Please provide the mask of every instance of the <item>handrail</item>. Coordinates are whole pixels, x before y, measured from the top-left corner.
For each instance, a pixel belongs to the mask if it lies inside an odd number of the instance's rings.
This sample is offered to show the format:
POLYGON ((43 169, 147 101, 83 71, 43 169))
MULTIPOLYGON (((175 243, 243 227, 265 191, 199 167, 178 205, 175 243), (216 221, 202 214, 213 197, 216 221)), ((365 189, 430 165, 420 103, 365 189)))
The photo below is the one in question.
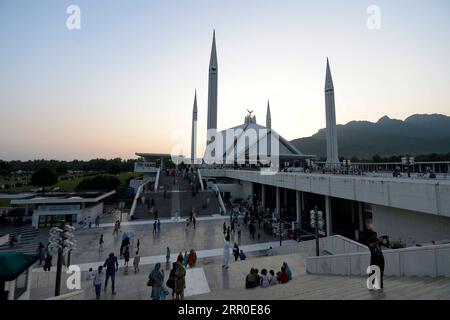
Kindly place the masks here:
POLYGON ((223 213, 226 215, 227 211, 225 206, 219 189, 217 185, 215 184, 214 186, 217 193, 217 195, 220 207, 221 207, 223 213))
POLYGON ((150 182, 148 181, 143 183, 138 187, 138 188, 135 195, 130 211, 129 215, 128 215, 130 219, 133 216, 137 205, 137 202, 139 198, 141 193, 144 186, 150 182))
POLYGON ((159 191, 158 190, 159 184, 160 172, 160 168, 158 168, 155 180, 154 189, 155 192, 159 191))
POLYGON ((197 169, 198 176, 200 183, 201 189, 203 192, 205 188, 204 187, 204 186, 201 173, 200 170, 201 169, 197 169))

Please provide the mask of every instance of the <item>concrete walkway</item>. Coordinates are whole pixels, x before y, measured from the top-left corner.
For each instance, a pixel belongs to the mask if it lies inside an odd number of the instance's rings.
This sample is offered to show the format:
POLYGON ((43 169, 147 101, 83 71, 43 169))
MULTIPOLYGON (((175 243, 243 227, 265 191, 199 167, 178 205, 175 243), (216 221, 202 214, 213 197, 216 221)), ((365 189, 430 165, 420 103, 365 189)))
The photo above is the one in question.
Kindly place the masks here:
MULTIPOLYGON (((240 249, 247 253, 251 252, 262 251, 266 251, 270 246, 275 249, 280 246, 278 241, 274 241, 272 242, 260 243, 240 246, 240 249)), ((197 258, 200 259, 214 257, 223 257, 223 248, 214 249, 202 250, 197 251, 197 258)), ((165 263, 166 259, 166 255, 157 255, 153 256, 140 257, 140 265, 151 265, 155 264, 159 262, 165 263)), ((79 264, 75 264, 83 271, 87 271, 91 268, 96 269, 99 265, 103 265, 104 260, 100 260, 102 261, 97 261, 79 264)), ((283 242, 283 246, 296 245, 297 241, 289 240, 283 242)), ((173 253, 170 259, 172 261, 176 261, 178 253, 173 253)), ((41 272, 46 273, 42 268, 34 268, 32 272, 41 272)), ((118 259, 119 265, 121 268, 124 264, 124 259, 118 259)), ((232 250, 230 250, 230 259, 232 259, 232 250)), ((130 267, 132 264, 133 258, 130 258, 130 267)), ((56 267, 52 267, 52 271, 54 271, 56 267)))

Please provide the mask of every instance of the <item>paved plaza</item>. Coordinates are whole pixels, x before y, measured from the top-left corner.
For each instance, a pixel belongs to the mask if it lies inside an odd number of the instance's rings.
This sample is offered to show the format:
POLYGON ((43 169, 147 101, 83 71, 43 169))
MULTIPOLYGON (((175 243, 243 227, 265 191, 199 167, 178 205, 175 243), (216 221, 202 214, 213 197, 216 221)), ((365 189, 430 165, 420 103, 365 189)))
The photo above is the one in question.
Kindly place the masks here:
MULTIPOLYGON (((153 221, 141 221, 134 223, 123 223, 120 231, 125 232, 135 230, 136 237, 132 244, 130 259, 132 262, 138 238, 140 242, 140 249, 141 261, 148 256, 162 256, 165 262, 166 246, 170 248, 173 257, 176 257, 181 252, 189 251, 193 249, 198 252, 204 250, 214 249, 221 250, 219 256, 223 251, 223 223, 226 222, 229 226, 229 218, 219 217, 199 218, 195 229, 191 223, 188 228, 184 222, 173 222, 169 220, 161 220, 161 231, 158 235, 153 233, 153 221)), ((110 252, 119 255, 122 237, 121 233, 115 237, 113 234, 113 227, 109 224, 103 224, 101 228, 80 229, 75 232, 75 238, 77 242, 77 250, 73 251, 71 255, 71 264, 83 264, 98 261, 104 261, 110 252), (99 238, 102 233, 104 238, 103 252, 99 251, 99 238)), ((257 230, 260 234, 260 241, 255 235, 255 240, 252 239, 247 228, 241 222, 241 238, 239 242, 237 234, 231 233, 231 244, 237 242, 239 246, 278 241, 272 236, 267 235, 262 228, 257 230)), ((268 244, 265 248, 269 248, 268 244)))

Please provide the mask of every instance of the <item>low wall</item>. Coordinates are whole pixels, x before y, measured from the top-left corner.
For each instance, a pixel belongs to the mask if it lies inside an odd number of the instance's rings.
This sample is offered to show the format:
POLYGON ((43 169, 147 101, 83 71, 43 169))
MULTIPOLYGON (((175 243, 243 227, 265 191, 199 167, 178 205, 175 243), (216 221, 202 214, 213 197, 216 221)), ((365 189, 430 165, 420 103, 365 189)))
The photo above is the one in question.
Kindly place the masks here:
MULTIPOLYGON (((446 277, 450 277, 450 244, 438 245, 400 249, 390 249, 383 252, 385 260, 385 270, 384 274, 388 276, 407 277, 411 276, 446 277)), ((306 269, 308 273, 342 275, 367 276, 366 270, 370 263, 370 252, 358 252, 356 253, 338 254, 334 255, 315 257, 311 256, 307 258, 306 269)))
MULTIPOLYGON (((367 247, 355 241, 351 240, 339 235, 331 236, 330 237, 320 238, 319 245, 320 251, 327 251, 334 255, 341 254, 364 252, 369 253, 369 251, 367 247)), ((309 256, 315 256, 316 252, 316 240, 310 240, 308 241, 300 242, 299 244, 302 252, 309 256)))
POLYGON ((46 299, 47 300, 85 300, 85 291, 83 290, 77 290, 77 291, 60 295, 59 296, 46 299))

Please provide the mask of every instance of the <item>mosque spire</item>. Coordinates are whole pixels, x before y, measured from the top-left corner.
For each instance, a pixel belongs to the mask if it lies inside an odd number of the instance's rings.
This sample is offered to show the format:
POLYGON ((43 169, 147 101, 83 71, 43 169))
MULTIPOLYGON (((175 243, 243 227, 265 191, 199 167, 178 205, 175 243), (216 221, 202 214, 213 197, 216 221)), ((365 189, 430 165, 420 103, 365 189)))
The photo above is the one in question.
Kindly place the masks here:
POLYGON ((270 104, 269 99, 267 105, 266 122, 266 127, 269 129, 271 129, 271 117, 270 108, 270 104))
POLYGON ((196 158, 196 149, 197 139, 196 141, 197 133, 197 94, 195 89, 194 102, 192 116, 192 123, 191 142, 191 162, 193 165, 196 158))
POLYGON ((325 98, 326 120, 326 137, 327 155, 327 159, 326 164, 328 168, 333 169, 338 169, 340 165, 338 153, 338 142, 337 135, 336 118, 335 107, 334 88, 332 78, 331 71, 328 58, 327 59, 326 73, 325 86, 325 98))
POLYGON ((209 136, 207 139, 207 145, 213 140, 212 137, 217 131, 217 102, 218 80, 218 65, 216 45, 215 30, 213 32, 213 38, 211 52, 209 67, 208 92, 208 103, 207 126, 207 136, 209 136))

